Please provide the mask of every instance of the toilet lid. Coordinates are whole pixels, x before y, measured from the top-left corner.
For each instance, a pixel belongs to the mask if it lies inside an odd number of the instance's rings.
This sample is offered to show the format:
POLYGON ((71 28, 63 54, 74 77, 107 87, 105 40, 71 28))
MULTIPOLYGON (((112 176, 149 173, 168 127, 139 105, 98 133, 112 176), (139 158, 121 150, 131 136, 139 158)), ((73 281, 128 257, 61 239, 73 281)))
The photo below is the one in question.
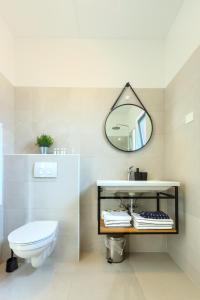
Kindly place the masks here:
POLYGON ((38 242, 47 238, 51 236, 56 231, 58 223, 57 221, 34 221, 36 222, 31 222, 26 224, 11 232, 8 236, 8 240, 10 243, 21 244, 28 244, 38 242))

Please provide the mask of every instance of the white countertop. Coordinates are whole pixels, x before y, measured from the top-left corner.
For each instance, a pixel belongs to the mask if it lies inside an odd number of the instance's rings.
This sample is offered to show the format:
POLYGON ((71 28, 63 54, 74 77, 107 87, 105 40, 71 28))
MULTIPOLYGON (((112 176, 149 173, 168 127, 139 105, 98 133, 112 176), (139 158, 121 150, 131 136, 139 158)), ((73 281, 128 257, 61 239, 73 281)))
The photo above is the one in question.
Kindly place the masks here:
POLYGON ((153 186, 151 187, 160 186, 180 186, 180 182, 174 181, 162 181, 152 180, 142 181, 138 181, 132 180, 134 181, 122 180, 96 180, 97 186, 117 187, 136 186, 143 186, 141 187, 148 186, 153 186))
POLYGON ((99 186, 110 189, 112 188, 118 190, 127 190, 146 191, 163 191, 175 186, 180 186, 180 182, 174 181, 161 181, 157 180, 139 181, 117 180, 97 180, 96 182, 97 186, 99 186))

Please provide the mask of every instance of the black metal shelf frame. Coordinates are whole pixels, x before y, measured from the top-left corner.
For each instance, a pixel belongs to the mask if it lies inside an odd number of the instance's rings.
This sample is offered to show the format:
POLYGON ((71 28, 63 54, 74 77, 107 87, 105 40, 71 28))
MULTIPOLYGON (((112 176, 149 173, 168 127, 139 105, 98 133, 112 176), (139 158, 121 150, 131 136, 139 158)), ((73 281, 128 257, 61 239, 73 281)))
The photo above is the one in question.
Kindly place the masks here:
MULTIPOLYGON (((98 235, 107 234, 100 231, 101 210, 101 200, 104 199, 138 199, 155 199, 156 201, 157 207, 157 211, 160 210, 160 200, 163 199, 170 199, 174 200, 175 220, 174 219, 175 227, 175 231, 171 232, 144 232, 126 232, 123 234, 178 234, 179 232, 179 223, 178 202, 178 186, 173 186, 174 193, 172 194, 161 192, 154 193, 156 194, 152 196, 125 196, 121 197, 117 196, 102 196, 101 194, 103 190, 103 187, 99 186, 97 188, 98 198, 97 196, 98 204, 97 212, 98 224, 98 235)), ((112 234, 112 232, 109 232, 109 234, 112 234)), ((113 234, 116 234, 116 232, 113 232, 113 234)))

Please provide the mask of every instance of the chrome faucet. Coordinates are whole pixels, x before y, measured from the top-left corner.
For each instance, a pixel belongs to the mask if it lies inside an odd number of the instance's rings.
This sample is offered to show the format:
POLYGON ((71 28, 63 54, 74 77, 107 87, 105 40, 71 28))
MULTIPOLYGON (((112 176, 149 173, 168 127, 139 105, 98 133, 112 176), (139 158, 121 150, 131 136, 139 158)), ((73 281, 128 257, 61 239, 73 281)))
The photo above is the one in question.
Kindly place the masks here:
POLYGON ((134 166, 130 166, 128 169, 128 180, 131 181, 129 180, 134 180, 134 166))

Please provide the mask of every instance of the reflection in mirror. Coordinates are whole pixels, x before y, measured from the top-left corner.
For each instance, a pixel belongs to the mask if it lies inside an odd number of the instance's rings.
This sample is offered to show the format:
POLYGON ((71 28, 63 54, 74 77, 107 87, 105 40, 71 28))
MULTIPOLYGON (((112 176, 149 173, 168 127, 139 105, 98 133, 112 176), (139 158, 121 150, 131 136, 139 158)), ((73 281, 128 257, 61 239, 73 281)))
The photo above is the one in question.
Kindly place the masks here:
POLYGON ((123 104, 113 109, 107 117, 105 125, 105 129, 106 135, 109 141, 112 145, 120 150, 125 151, 135 151, 140 149, 144 147, 150 139, 152 135, 153 128, 151 119, 148 113, 142 108, 136 105, 130 104, 123 104))

